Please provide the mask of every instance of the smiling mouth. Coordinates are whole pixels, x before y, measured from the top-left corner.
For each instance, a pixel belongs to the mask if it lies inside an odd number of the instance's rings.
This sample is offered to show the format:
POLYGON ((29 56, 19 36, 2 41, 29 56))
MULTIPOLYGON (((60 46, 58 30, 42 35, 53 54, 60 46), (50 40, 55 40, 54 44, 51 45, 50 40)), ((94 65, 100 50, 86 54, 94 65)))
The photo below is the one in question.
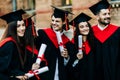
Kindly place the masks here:
POLYGON ((59 27, 57 25, 53 25, 54 29, 55 28, 59 27))
POLYGON ((26 32, 19 32, 20 34, 24 34, 26 32))
POLYGON ((112 20, 110 18, 106 18, 108 19, 104 19, 107 20, 112 20))

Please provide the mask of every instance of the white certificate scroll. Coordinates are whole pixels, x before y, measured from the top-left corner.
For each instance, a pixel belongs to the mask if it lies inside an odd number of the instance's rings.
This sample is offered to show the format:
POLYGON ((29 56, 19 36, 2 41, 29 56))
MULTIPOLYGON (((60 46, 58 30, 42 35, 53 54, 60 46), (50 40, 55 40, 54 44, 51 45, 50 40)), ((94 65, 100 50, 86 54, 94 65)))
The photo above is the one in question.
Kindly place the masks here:
POLYGON ((46 44, 41 44, 41 46, 39 50, 38 56, 37 60, 36 58, 36 63, 40 64, 41 63, 41 59, 39 57, 43 57, 45 50, 47 46, 46 44))
POLYGON ((78 38, 78 49, 80 50, 78 50, 81 55, 82 53, 82 35, 79 35, 78 38))
POLYGON ((25 75, 29 78, 33 77, 35 73, 37 75, 43 73, 47 71, 49 71, 48 66, 44 66, 46 67, 43 67, 37 70, 34 70, 33 73, 26 73, 25 75))
POLYGON ((56 34, 59 46, 60 50, 60 52, 62 52, 64 48, 63 43, 60 32, 56 32, 56 34))

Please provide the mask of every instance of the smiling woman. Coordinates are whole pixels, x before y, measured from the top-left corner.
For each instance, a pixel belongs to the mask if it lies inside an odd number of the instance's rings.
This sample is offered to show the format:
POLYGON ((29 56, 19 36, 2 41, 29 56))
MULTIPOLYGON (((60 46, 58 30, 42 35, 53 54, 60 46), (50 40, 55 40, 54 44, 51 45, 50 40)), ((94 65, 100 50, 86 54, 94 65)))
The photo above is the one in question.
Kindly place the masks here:
MULTIPOLYGON (((15 79, 25 80, 27 79, 27 75, 26 77, 25 73, 28 73, 29 70, 33 69, 32 66, 36 59, 38 51, 37 53, 37 51, 34 44, 35 35, 33 35, 34 30, 35 30, 31 17, 24 20, 22 18, 22 14, 25 13, 23 10, 17 10, 19 11, 12 12, 2 16, 1 18, 5 20, 6 20, 7 24, 8 22, 8 27, 6 27, 6 29, 3 35, 2 39, 0 43, 0 66, 1 64, 0 71, 0 79, 3 80, 14 80, 12 79, 17 80, 15 79), (1 78, 1 75, 7 76, 5 77, 9 79, 7 79, 1 78)), ((37 67, 36 67, 37 69, 39 68, 37 67)))
POLYGON ((21 21, 17 21, 17 34, 19 37, 23 37, 25 33, 25 29, 26 29, 24 21, 23 20, 21 21))
POLYGON ((73 68, 73 72, 69 73, 69 74, 73 75, 73 78, 77 80, 95 80, 94 77, 95 73, 94 72, 94 56, 93 58, 94 52, 94 38, 92 29, 90 23, 88 21, 92 18, 84 13, 81 13, 71 21, 70 24, 73 24, 74 21, 74 27, 76 27, 75 32, 74 39, 76 51, 76 54, 73 55, 77 56, 73 59, 73 63, 72 66, 73 64, 72 70, 73 68), (80 36, 82 37, 79 37, 80 36))

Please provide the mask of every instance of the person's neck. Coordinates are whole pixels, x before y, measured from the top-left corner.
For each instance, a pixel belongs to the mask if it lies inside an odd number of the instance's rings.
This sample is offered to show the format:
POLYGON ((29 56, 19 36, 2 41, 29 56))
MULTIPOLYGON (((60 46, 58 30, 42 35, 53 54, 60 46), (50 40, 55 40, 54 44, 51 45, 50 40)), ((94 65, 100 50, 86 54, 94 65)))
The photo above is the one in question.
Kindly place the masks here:
POLYGON ((55 32, 59 32, 62 33, 63 31, 63 29, 59 30, 55 30, 54 28, 51 29, 55 32))
POLYGON ((54 32, 58 32, 62 33, 64 31, 62 30, 58 30, 54 32))
POLYGON ((98 24, 100 27, 105 28, 107 25, 99 23, 98 24))
POLYGON ((101 24, 99 22, 98 27, 100 30, 103 30, 109 25, 101 24))

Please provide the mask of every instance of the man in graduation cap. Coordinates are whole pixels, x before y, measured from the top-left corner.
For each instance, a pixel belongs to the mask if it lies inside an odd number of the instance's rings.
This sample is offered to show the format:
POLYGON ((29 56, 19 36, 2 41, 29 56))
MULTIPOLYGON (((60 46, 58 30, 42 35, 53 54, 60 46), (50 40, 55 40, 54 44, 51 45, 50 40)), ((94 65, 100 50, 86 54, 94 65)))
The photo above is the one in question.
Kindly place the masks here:
POLYGON ((64 35, 64 29, 62 28, 65 23, 66 20, 68 15, 70 12, 62 10, 53 6, 52 6, 54 9, 54 11, 51 17, 51 28, 44 29, 38 30, 37 46, 38 48, 39 50, 39 48, 41 44, 41 43, 45 43, 47 46, 46 50, 44 54, 44 56, 48 63, 49 71, 41 75, 40 74, 41 79, 46 80, 67 80, 66 76, 66 72, 65 67, 66 63, 69 58, 69 55, 73 52, 72 49, 71 43, 69 39, 64 35), (63 43, 59 44, 58 43, 56 35, 56 32, 60 32, 60 34, 62 38, 63 43), (64 48, 62 52, 60 52, 59 46, 64 46, 64 48))
POLYGON ((96 80, 120 80, 119 75, 120 77, 120 29, 119 27, 114 25, 110 23, 111 18, 110 11, 110 4, 106 1, 101 1, 89 8, 92 12, 93 12, 94 16, 95 14, 98 21, 98 24, 94 26, 93 27, 94 34, 95 38, 95 42, 96 46, 95 50, 96 50, 95 54, 96 70, 96 80))

